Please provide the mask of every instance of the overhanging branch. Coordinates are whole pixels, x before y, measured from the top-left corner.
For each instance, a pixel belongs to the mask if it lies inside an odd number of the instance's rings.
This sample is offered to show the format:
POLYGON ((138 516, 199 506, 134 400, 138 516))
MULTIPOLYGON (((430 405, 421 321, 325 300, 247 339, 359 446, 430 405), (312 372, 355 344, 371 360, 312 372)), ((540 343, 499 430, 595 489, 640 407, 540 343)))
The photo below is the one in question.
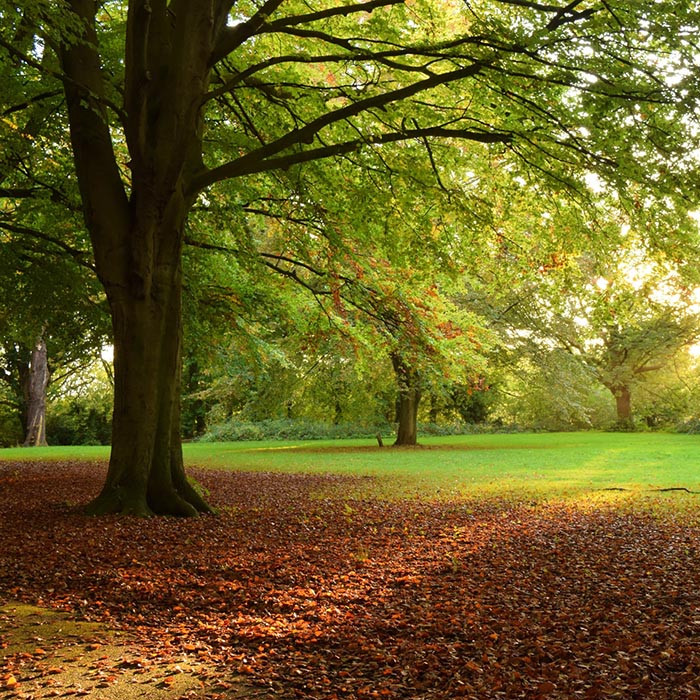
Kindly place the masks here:
MULTIPOLYGON (((346 290, 359 289, 362 293, 366 304, 340 289, 339 293, 344 302, 351 306, 361 313, 390 329, 396 329, 400 324, 383 310, 380 303, 381 295, 378 291, 355 279, 342 274, 332 275, 327 271, 316 268, 310 264, 284 255, 259 251, 258 254, 263 265, 274 272, 298 284, 309 292, 321 303, 321 298, 334 298, 335 290, 329 285, 324 287, 313 284, 299 275, 298 269, 302 269, 320 280, 332 278, 341 283, 346 290), (286 264, 291 267, 283 267, 280 263, 286 264)), ((241 253, 240 249, 198 241, 186 235, 185 243, 193 247, 231 255, 237 255, 241 253)))
POLYGON ((241 169, 236 173, 236 177, 274 170, 286 169, 299 164, 345 154, 359 150, 363 147, 417 139, 421 141, 429 137, 446 138, 469 140, 486 144, 501 143, 510 143, 513 139, 512 134, 499 132, 493 133, 477 131, 433 127, 422 129, 412 129, 399 132, 383 134, 312 149, 304 150, 284 156, 248 163, 247 169, 241 169))
POLYGON ((88 252, 73 247, 38 230, 23 226, 12 224, 5 221, 0 221, 0 229, 13 233, 44 241, 55 246, 60 250, 69 255, 80 265, 94 271, 94 266, 90 260, 90 256, 88 252))
POLYGON ((283 170, 291 166, 341 155, 359 150, 365 146, 369 146, 428 138, 458 139, 483 143, 509 143, 514 139, 511 132, 464 129, 449 129, 445 127, 435 126, 380 134, 315 148, 305 149, 277 157, 252 157, 267 149, 262 148, 231 162, 208 171, 194 178, 191 187, 193 194, 222 180, 274 170, 283 170))
POLYGON ((403 4, 405 0, 369 0, 365 2, 329 8, 325 10, 282 18, 268 22, 268 17, 283 4, 283 0, 269 0, 247 21, 234 27, 227 27, 223 30, 210 59, 210 65, 214 65, 249 39, 258 34, 279 31, 285 28, 306 24, 337 16, 347 16, 360 12, 371 13, 374 9, 385 6, 403 4))
POLYGON ((264 29, 266 32, 277 31, 283 27, 287 27, 314 22, 336 16, 348 16, 355 13, 362 12, 370 13, 380 7, 404 4, 404 0, 369 0, 353 5, 338 6, 315 12, 276 20, 265 25, 264 29))

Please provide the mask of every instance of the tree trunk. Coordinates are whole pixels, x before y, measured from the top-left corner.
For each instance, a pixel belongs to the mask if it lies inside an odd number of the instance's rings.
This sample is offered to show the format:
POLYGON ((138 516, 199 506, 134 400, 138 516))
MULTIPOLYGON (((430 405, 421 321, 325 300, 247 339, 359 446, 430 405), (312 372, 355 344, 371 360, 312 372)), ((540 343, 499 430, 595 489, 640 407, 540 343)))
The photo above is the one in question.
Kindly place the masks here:
POLYGON ((392 361, 398 385, 397 410, 397 416, 398 426, 395 446, 417 446, 417 421, 418 409, 421 396, 419 373, 406 364, 398 353, 392 353, 392 361))
POLYGON ((48 365, 47 349, 44 339, 40 337, 32 349, 30 362, 28 370, 23 380, 24 408, 26 412, 25 434, 24 447, 47 446, 46 435, 46 394, 50 376, 48 365))
POLYGON ((211 510, 185 477, 180 436, 182 250, 186 217, 197 196, 188 186, 196 172, 203 170, 201 109, 209 82, 213 44, 225 27, 231 3, 192 2, 170 3, 129 2, 126 33, 123 126, 129 154, 129 178, 123 180, 122 158, 115 151, 98 38, 96 12, 99 4, 92 0, 68 0, 84 32, 79 41, 59 46, 75 165, 86 222, 95 255, 95 267, 110 304, 114 338, 114 408, 110 464, 103 490, 87 509, 92 513, 192 515, 211 510))
POLYGON ((634 425, 633 419, 631 397, 631 390, 627 385, 617 384, 612 386, 608 387, 615 399, 616 405, 616 412, 617 420, 616 425, 620 428, 628 429, 633 429, 634 425))
POLYGON ((435 395, 431 395, 429 414, 429 419, 430 423, 435 424, 437 423, 439 414, 441 407, 439 400, 435 395))
POLYGON ((101 493, 87 508, 91 514, 120 513, 140 515, 162 514, 186 516, 212 511, 185 476, 180 435, 181 329, 181 270, 178 256, 169 263, 160 265, 153 276, 150 293, 143 295, 132 289, 125 294, 123 289, 108 289, 113 321, 115 390, 111 456, 107 478, 101 493))

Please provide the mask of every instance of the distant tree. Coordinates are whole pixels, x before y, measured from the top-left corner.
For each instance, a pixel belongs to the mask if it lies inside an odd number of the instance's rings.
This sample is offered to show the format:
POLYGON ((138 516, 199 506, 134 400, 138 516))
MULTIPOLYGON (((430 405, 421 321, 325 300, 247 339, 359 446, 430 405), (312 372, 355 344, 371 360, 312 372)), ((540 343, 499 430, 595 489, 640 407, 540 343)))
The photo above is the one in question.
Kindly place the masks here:
POLYGON ((601 256, 590 253, 572 256, 559 268, 542 275, 538 285, 531 285, 510 303, 501 319, 510 345, 528 355, 533 361, 545 364, 561 362, 561 352, 565 352, 593 378, 605 387, 614 398, 618 427, 631 429, 634 425, 632 399, 636 390, 646 382, 650 374, 663 370, 686 348, 700 339, 700 315, 696 309, 698 296, 680 277, 671 261, 655 258, 636 246, 632 234, 623 235, 618 249, 601 256))
POLYGON ((66 376, 99 355, 102 345, 109 340, 108 317, 103 295, 88 262, 90 256, 70 247, 65 238, 53 240, 57 228, 71 224, 64 208, 42 200, 39 195, 38 200, 6 197, 4 205, 4 215, 0 215, 0 378, 9 387, 10 400, 20 417, 26 447, 45 444, 47 390, 51 381, 61 382, 66 376), (52 235, 33 226, 45 226, 53 212, 52 235))
POLYGON ((5 179, 14 181, 12 192, 0 190, 2 209, 0 216, 0 366, 4 370, 0 375, 8 383, 21 419, 27 446, 45 443, 47 389, 52 378, 60 382, 64 374, 98 356, 102 346, 109 340, 109 321, 103 293, 92 268, 90 252, 84 248, 85 236, 81 221, 70 208, 60 192, 50 183, 55 180, 57 189, 66 171, 53 162, 44 174, 45 181, 30 185, 20 173, 5 179))
POLYGON ((459 383, 447 384, 441 393, 430 393, 429 419, 431 423, 437 423, 441 415, 449 419, 458 419, 465 424, 472 425, 481 424, 487 421, 495 393, 484 375, 476 375, 467 383, 459 383))
POLYGON ((7 389, 7 402, 19 416, 26 446, 45 444, 47 389, 52 378, 60 383, 66 371, 98 353, 108 334, 108 321, 101 291, 93 270, 92 256, 80 210, 80 196, 73 179, 72 153, 63 118, 65 105, 62 87, 52 78, 46 83, 36 79, 39 71, 55 72, 51 52, 45 49, 46 34, 36 24, 43 10, 39 2, 23 11, 14 4, 0 2, 0 76, 3 86, 0 101, 0 376, 7 389))
POLYGON ((668 366, 679 353, 700 338, 700 315, 690 309, 691 305, 687 299, 685 304, 677 298, 661 299, 656 300, 642 289, 621 289, 619 282, 616 289, 610 284, 603 296, 611 317, 601 329, 602 346, 583 354, 596 370, 596 375, 604 386, 610 391, 615 400, 618 426, 630 428, 634 427, 632 397, 636 387, 643 383, 649 373, 658 372, 668 366))
POLYGON ((30 360, 28 364, 28 378, 23 382, 25 389, 26 423, 26 432, 24 446, 41 446, 46 445, 46 392, 50 378, 46 343, 42 334, 37 340, 31 350, 30 360))
POLYGON ((540 351, 531 346, 526 350, 521 346, 514 345, 500 360, 498 396, 491 414, 492 419, 500 423, 517 425, 527 429, 554 430, 607 429, 615 422, 615 409, 608 392, 586 366, 581 364, 576 357, 558 347, 544 348, 540 351))

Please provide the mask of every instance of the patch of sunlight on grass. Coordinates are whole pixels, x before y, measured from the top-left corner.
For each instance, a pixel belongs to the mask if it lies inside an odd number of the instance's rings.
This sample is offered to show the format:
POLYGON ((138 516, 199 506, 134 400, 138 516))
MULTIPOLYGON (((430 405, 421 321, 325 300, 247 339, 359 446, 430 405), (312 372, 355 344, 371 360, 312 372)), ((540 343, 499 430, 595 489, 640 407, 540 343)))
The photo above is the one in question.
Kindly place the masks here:
POLYGON ((284 443, 260 443, 194 444, 185 446, 187 463, 234 470, 337 473, 376 477, 370 482, 373 492, 383 496, 441 498, 495 497, 546 499, 583 499, 595 494, 599 500, 624 501, 626 492, 602 491, 614 487, 641 491, 676 486, 700 491, 700 443, 691 436, 667 434, 575 433, 543 434, 474 435, 422 439, 422 446, 414 449, 379 448, 366 440, 313 441, 284 443))

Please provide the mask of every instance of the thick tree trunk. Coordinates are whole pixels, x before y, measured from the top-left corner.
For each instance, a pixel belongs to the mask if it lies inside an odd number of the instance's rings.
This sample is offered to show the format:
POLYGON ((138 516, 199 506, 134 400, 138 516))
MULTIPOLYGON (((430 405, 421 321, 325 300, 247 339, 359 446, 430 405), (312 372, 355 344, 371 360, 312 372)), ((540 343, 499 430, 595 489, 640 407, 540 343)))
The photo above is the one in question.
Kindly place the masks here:
POLYGON ((208 90, 214 47, 225 32, 232 3, 194 2, 165 3, 129 2, 125 43, 124 109, 115 114, 108 107, 106 76, 99 50, 97 15, 99 4, 92 0, 69 0, 68 4, 84 33, 77 41, 59 44, 74 157, 86 223, 94 250, 96 271, 106 291, 113 321, 115 381, 112 451, 105 486, 88 510, 93 513, 114 513, 190 515, 210 509, 184 476, 180 434, 181 334, 181 263, 185 221, 198 191, 190 186, 195 175, 205 170, 202 160, 203 125, 201 111, 208 90), (129 176, 124 179, 123 152, 116 156, 111 126, 114 116, 122 119, 129 156, 129 176))
POLYGON ((48 366, 47 348, 44 340, 41 336, 32 348, 30 362, 27 373, 23 379, 24 407, 26 412, 25 425, 25 439, 23 445, 27 447, 47 445, 46 436, 46 395, 50 377, 48 366))
POLYGON ((631 391, 628 386, 620 384, 616 384, 608 387, 615 399, 616 405, 617 426, 621 428, 630 429, 634 427, 631 396, 631 391))
POLYGON ((113 318, 115 391, 111 458, 107 477, 102 492, 87 508, 92 514, 119 513, 142 515, 161 514, 187 516, 212 510, 188 481, 184 471, 180 434, 181 332, 181 272, 179 257, 172 263, 160 266, 153 276, 150 292, 145 295, 108 290, 113 318))
POLYGON ((421 397, 419 373, 405 363, 398 353, 392 353, 392 361, 398 385, 397 410, 396 409, 398 425, 395 446, 417 446, 417 421, 418 409, 421 397))

